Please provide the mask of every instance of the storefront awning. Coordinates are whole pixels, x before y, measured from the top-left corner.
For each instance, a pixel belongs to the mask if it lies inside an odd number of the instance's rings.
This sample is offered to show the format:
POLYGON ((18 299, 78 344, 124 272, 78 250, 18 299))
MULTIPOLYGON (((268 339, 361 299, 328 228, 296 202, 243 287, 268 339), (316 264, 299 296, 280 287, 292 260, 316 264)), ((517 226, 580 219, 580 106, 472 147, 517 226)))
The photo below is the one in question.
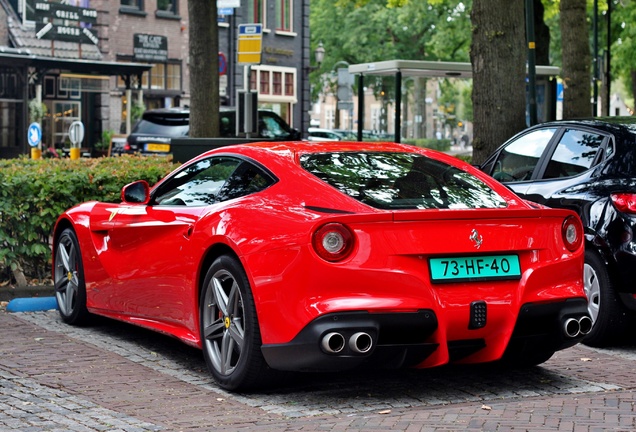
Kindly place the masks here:
POLYGON ((39 69, 51 70, 58 69, 62 71, 73 73, 118 76, 140 75, 144 72, 149 71, 153 66, 152 64, 127 62, 111 62, 94 60, 74 59, 69 59, 39 56, 28 53, 28 50, 0 50, 0 64, 13 67, 33 67, 39 69))

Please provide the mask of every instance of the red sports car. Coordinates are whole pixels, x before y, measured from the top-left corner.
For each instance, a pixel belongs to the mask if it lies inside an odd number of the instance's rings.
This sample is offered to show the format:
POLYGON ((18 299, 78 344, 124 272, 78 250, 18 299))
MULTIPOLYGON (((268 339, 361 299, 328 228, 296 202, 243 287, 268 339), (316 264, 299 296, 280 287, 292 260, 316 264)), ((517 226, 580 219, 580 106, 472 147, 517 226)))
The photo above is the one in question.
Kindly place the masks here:
POLYGON ((61 318, 70 325, 84 322, 95 313, 169 334, 202 349, 211 373, 222 388, 237 390, 270 384, 279 371, 333 371, 365 366, 428 368, 453 362, 478 363, 502 360, 525 366, 543 363, 556 351, 577 344, 591 328, 583 282, 583 230, 579 217, 569 210, 544 208, 524 201, 489 176, 452 156, 412 146, 387 143, 323 143, 289 142, 229 146, 206 152, 185 164, 151 188, 142 180, 123 187, 121 203, 87 202, 61 214, 54 231, 53 274, 61 318))

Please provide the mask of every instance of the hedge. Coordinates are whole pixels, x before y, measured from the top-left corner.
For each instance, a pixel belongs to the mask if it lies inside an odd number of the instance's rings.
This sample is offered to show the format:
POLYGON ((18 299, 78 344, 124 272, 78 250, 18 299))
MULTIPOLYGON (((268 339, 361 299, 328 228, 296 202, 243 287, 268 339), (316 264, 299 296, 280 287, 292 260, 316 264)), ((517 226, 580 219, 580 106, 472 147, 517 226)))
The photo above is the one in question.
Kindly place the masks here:
POLYGON ((0 280, 11 278, 9 270, 17 277, 21 273, 31 279, 43 280, 50 277, 51 254, 50 237, 57 218, 65 210, 81 202, 95 200, 119 203, 121 186, 136 180, 145 179, 152 185, 178 166, 167 158, 128 156, 120 157, 71 160, 67 159, 42 159, 36 160, 25 158, 0 160, 0 280))
POLYGON ((428 148, 441 151, 446 151, 450 150, 451 145, 451 141, 448 139, 407 139, 402 142, 420 147, 428 148))

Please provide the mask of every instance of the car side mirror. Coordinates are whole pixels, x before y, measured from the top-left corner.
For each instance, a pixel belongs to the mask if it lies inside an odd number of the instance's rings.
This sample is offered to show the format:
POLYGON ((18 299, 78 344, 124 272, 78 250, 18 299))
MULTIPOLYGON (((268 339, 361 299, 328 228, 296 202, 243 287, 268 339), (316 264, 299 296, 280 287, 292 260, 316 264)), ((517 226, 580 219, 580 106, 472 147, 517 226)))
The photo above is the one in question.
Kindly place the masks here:
POLYGON ((150 188, 148 182, 144 180, 141 180, 128 184, 122 188, 121 195, 121 199, 123 203, 130 204, 148 204, 150 197, 150 188))

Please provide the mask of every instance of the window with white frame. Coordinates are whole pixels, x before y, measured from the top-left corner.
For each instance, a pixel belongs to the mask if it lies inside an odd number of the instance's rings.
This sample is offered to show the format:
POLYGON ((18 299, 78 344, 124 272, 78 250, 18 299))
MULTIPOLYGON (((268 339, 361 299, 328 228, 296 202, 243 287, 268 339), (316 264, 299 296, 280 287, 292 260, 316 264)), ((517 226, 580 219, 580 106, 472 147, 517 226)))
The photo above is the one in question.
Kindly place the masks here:
POLYGON ((267 0, 248 0, 247 5, 247 14, 246 18, 248 23, 261 23, 263 26, 263 28, 267 28, 266 21, 266 10, 267 0))
POLYGON ((292 0, 276 0, 276 31, 293 32, 292 23, 292 0))
POLYGON ((254 66, 251 68, 250 87, 253 90, 258 90, 259 96, 259 101, 277 101, 297 103, 296 88, 296 69, 287 67, 263 66, 254 66))

